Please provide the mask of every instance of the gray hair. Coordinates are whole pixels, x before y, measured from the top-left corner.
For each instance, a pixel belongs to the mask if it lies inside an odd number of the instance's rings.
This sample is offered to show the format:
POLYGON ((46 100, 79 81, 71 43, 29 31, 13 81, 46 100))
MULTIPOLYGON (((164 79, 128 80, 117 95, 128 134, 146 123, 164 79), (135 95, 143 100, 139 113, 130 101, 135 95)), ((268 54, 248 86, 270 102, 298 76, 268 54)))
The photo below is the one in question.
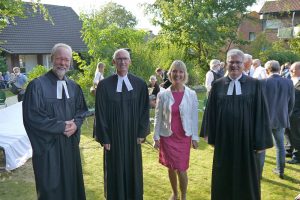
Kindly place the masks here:
POLYGON ((69 45, 62 43, 58 43, 56 44, 55 44, 51 51, 51 60, 53 61, 54 56, 59 48, 64 48, 68 50, 70 53, 72 58, 72 49, 69 45))
POLYGON ((252 60, 253 56, 252 58, 252 55, 248 54, 244 54, 244 61, 252 60))
POLYGON ((253 64, 257 64, 259 67, 261 65, 261 61, 258 59, 254 59, 253 62, 253 64))
POLYGON ((280 65, 278 61, 274 60, 269 60, 271 61, 267 61, 264 66, 266 70, 270 71, 272 73, 280 72, 280 65))
POLYGON ((121 49, 117 49, 114 53, 113 56, 113 60, 115 60, 117 54, 121 52, 126 52, 124 53, 128 54, 128 58, 130 59, 130 54, 126 49, 122 48, 121 49))
POLYGON ((210 69, 212 70, 216 70, 218 66, 219 68, 220 64, 220 61, 216 59, 213 59, 211 60, 209 66, 210 64, 210 69))
POLYGON ((177 60, 173 61, 173 62, 170 67, 167 74, 169 78, 169 79, 172 83, 172 79, 171 72, 176 68, 177 68, 184 71, 184 83, 186 84, 188 81, 188 75, 186 66, 184 62, 180 60, 177 60))
POLYGON ((157 80, 157 79, 155 75, 151 75, 149 79, 150 83, 151 81, 152 80, 158 81, 157 80))
POLYGON ((296 61, 298 62, 295 62, 291 65, 290 70, 298 68, 297 69, 299 68, 300 70, 300 61, 296 61))
POLYGON ((238 49, 232 49, 228 51, 227 54, 227 59, 230 57, 234 56, 238 56, 242 58, 242 62, 244 62, 244 60, 245 56, 243 55, 245 55, 244 52, 238 49))

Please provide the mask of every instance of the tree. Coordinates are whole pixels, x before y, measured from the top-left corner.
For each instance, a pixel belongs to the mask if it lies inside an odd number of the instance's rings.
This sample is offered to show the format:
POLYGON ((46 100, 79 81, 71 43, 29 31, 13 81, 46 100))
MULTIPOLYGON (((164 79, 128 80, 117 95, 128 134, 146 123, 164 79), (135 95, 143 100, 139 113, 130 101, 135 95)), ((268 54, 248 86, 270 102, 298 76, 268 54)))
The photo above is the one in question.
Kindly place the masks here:
POLYGON ((205 0, 201 1, 197 0, 156 0, 154 4, 147 4, 147 13, 151 13, 155 15, 153 21, 155 25, 160 25, 162 28, 162 34, 166 34, 172 42, 181 45, 189 54, 193 59, 197 59, 200 66, 207 66, 207 59, 211 59, 212 57, 217 55, 222 47, 230 42, 238 41, 236 31, 242 17, 242 14, 246 12, 246 8, 254 3, 256 0, 205 0))
POLYGON ((137 22, 134 16, 122 6, 115 3, 110 2, 97 12, 95 9, 93 13, 89 13, 81 14, 81 18, 83 22, 82 34, 83 38, 89 49, 89 54, 97 60, 100 59, 102 60, 112 56, 113 52, 118 48, 123 48, 128 47, 129 43, 142 42, 144 38, 146 33, 142 31, 138 31, 133 28, 137 23, 137 22))
POLYGON ((44 17, 45 20, 50 20, 51 22, 51 17, 50 17, 46 8, 41 4, 40 5, 40 0, 34 1, 32 3, 30 7, 28 7, 32 10, 27 10, 25 6, 26 3, 21 0, 1 0, 0 3, 0 33, 9 23, 15 24, 15 19, 16 17, 25 18, 27 13, 25 12, 33 13, 31 14, 37 13, 41 13, 44 17))

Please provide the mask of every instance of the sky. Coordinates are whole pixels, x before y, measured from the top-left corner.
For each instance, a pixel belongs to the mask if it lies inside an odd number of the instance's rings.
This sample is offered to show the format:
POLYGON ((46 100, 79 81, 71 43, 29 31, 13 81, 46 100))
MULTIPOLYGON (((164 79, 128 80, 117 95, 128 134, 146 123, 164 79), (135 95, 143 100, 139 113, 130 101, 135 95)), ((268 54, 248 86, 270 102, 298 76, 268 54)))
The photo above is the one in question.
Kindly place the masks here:
MULTIPOLYGON (((156 27, 151 24, 149 16, 145 16, 144 13, 143 8, 139 7, 139 4, 144 3, 152 3, 156 0, 41 0, 41 3, 47 4, 60 5, 65 6, 72 7, 74 11, 78 14, 83 11, 88 13, 91 9, 98 9, 105 4, 111 1, 123 6, 135 16, 138 22, 138 24, 136 28, 141 29, 151 30, 154 32, 153 33, 157 34, 159 30, 159 27, 156 27)), ((250 9, 258 12, 262 6, 264 1, 266 0, 257 0, 258 3, 257 3, 250 8, 250 9)), ((32 1, 30 0, 23 0, 26 1, 32 1)))
MULTIPOLYGON (((127 11, 130 11, 136 18, 138 22, 137 28, 142 29, 151 30, 155 33, 159 32, 159 28, 152 25, 151 26, 150 17, 144 16, 144 12, 143 9, 137 4, 146 3, 152 3, 156 0, 41 0, 41 3, 45 4, 60 5, 65 6, 72 7, 74 11, 78 14, 83 11, 90 11, 92 7, 92 9, 98 9, 105 4, 109 2, 114 2, 125 7, 127 11)), ((29 0, 23 0, 26 1, 31 1, 29 0)))

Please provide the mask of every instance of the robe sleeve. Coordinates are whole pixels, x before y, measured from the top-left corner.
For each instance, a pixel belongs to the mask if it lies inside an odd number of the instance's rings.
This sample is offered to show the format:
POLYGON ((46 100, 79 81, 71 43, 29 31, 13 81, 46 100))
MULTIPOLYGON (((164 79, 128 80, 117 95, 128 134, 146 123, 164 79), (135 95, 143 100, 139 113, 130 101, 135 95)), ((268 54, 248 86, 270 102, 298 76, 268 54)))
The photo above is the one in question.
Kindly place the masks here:
POLYGON ((77 84, 76 93, 76 108, 75 108, 76 110, 74 118, 74 121, 77 127, 77 132, 81 133, 79 131, 85 118, 86 114, 88 110, 84 97, 82 90, 77 84))
POLYGON ((150 133, 149 122, 149 100, 148 89, 146 83, 144 83, 141 90, 140 99, 140 109, 139 124, 139 128, 138 137, 140 138, 144 138, 150 133))
POLYGON ((108 96, 105 86, 105 84, 99 84, 96 91, 95 109, 96 127, 96 134, 95 132, 96 139, 101 145, 106 144, 110 144, 110 140, 108 134, 108 109, 107 110, 108 106, 107 107, 106 102, 108 102, 107 96, 108 96))
POLYGON ((213 84, 211 89, 209 95, 206 107, 204 113, 202 121, 202 124, 200 133, 200 137, 204 137, 203 138, 207 137, 208 139, 208 143, 212 145, 216 144, 215 143, 216 129, 217 111, 218 110, 217 106, 216 93, 217 91, 216 84, 213 84))
POLYGON ((261 82, 257 81, 256 96, 255 100, 256 100, 254 124, 254 150, 262 150, 273 147, 272 134, 271 130, 270 123, 268 108, 266 102, 265 96, 263 95, 262 84, 261 82))
POLYGON ((27 86, 22 105, 23 113, 23 122, 26 129, 27 133, 31 133, 31 129, 34 129, 36 133, 40 133, 41 137, 46 131, 46 133, 55 135, 59 134, 63 134, 65 129, 65 122, 54 117, 49 117, 46 111, 45 107, 46 107, 41 88, 41 84, 39 79, 36 79, 27 86))
POLYGON ((290 87, 290 98, 288 104, 288 109, 289 117, 292 113, 295 102, 295 89, 293 85, 292 81, 290 81, 291 86, 290 87))

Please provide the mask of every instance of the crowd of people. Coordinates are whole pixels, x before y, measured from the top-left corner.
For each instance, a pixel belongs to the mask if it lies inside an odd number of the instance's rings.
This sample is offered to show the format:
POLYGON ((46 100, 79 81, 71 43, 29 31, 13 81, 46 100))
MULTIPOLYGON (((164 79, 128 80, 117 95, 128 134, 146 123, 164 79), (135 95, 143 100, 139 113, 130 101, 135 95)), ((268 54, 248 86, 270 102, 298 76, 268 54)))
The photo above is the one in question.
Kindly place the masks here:
MULTIPOLYGON (((174 60, 168 70, 156 69, 156 75, 150 76, 149 84, 129 71, 131 60, 130 53, 125 49, 118 49, 113 54, 112 61, 117 73, 104 78, 105 65, 101 62, 97 64, 93 86, 95 98, 95 113, 94 136, 103 148, 104 193, 107 200, 143 200, 143 174, 141 145, 150 133, 149 110, 155 108, 153 147, 158 150, 158 162, 166 167, 171 189, 170 200, 186 200, 188 183, 188 172, 191 146, 195 150, 198 146, 199 136, 204 138, 214 149, 211 191, 211 200, 225 199, 230 200, 261 200, 260 183, 265 157, 265 151, 273 146, 273 136, 276 148, 276 167, 273 172, 284 180, 285 157, 289 155, 285 152, 284 133, 289 137, 292 151, 292 159, 286 162, 290 164, 300 163, 299 151, 300 133, 300 62, 293 63, 289 68, 290 80, 286 75, 286 67, 281 67, 276 60, 267 61, 263 68, 259 59, 252 60, 252 56, 237 49, 228 50, 225 63, 215 59, 211 60, 205 83, 208 99, 204 114, 200 131, 198 129, 198 101, 196 92, 187 86, 188 76, 187 67, 182 60, 174 60), (161 80, 159 85, 157 78, 161 80)), ((36 184, 37 198, 42 199, 86 200, 79 147, 80 129, 88 109, 80 86, 66 76, 72 60, 72 48, 65 44, 59 43, 52 48, 51 58, 53 65, 52 70, 30 82, 27 87, 23 102, 23 122, 33 148, 32 161, 36 184)))
POLYGON ((11 74, 8 70, 3 76, 1 71, 0 74, 0 89, 9 89, 13 94, 17 95, 18 102, 22 101, 25 91, 25 87, 27 82, 27 78, 21 71, 19 67, 13 67, 13 71, 11 74))

